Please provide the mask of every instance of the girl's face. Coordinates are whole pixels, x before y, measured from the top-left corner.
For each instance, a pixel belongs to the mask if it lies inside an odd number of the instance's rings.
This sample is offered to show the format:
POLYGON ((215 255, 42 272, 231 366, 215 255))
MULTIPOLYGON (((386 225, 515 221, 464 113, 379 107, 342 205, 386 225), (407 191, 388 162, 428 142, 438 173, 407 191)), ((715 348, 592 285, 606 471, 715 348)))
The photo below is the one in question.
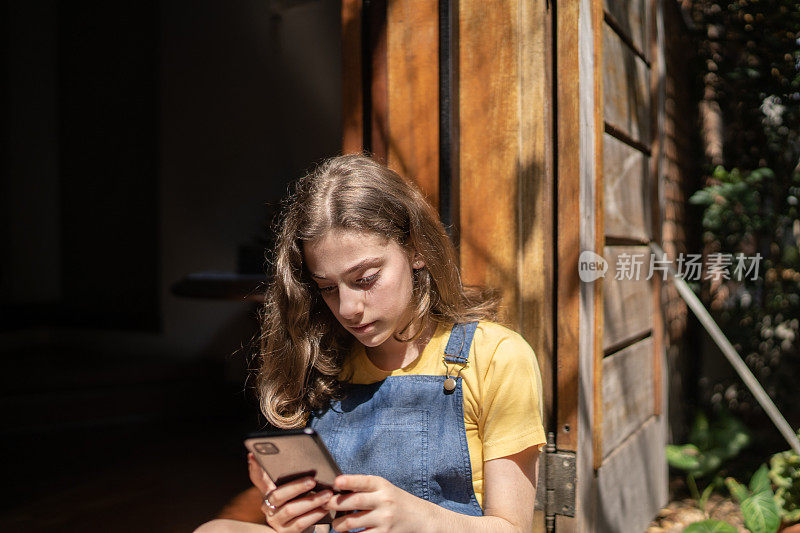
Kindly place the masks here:
POLYGON ((366 347, 376 347, 391 339, 395 333, 401 332, 411 318, 410 307, 413 285, 413 269, 425 266, 421 259, 412 257, 394 240, 385 238, 375 233, 341 229, 332 229, 321 238, 303 243, 303 252, 308 270, 315 281, 322 297, 338 321, 366 347))

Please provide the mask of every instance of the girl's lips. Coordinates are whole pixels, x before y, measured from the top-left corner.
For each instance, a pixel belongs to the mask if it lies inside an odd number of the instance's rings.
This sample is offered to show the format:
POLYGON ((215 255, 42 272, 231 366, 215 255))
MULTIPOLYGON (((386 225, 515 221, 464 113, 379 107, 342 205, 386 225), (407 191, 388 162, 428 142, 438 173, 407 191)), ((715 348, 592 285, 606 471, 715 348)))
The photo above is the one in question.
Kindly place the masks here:
POLYGON ((360 327, 350 327, 350 329, 356 332, 361 333, 365 331, 372 326, 375 322, 374 321, 360 327))

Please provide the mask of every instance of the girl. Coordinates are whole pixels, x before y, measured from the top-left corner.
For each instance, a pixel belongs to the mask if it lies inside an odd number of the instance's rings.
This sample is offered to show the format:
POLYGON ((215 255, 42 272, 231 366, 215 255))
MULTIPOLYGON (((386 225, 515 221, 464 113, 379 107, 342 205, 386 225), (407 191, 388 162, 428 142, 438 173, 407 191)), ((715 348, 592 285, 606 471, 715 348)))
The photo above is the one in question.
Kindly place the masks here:
POLYGON ((541 379, 534 352, 521 336, 494 322, 497 302, 484 291, 462 287, 455 251, 436 213, 415 186, 364 155, 347 155, 329 159, 298 183, 286 209, 278 237, 273 278, 262 315, 260 366, 257 384, 262 412, 273 425, 284 428, 311 426, 317 430, 345 474, 338 477, 334 488, 352 493, 303 495, 315 484, 312 479, 300 479, 275 487, 252 457, 248 457, 251 480, 265 497, 263 507, 268 527, 223 520, 207 523, 200 530, 303 532, 326 531, 328 526, 314 525, 336 510, 332 530, 402 531, 531 532, 540 451, 546 441, 542 424, 541 379))

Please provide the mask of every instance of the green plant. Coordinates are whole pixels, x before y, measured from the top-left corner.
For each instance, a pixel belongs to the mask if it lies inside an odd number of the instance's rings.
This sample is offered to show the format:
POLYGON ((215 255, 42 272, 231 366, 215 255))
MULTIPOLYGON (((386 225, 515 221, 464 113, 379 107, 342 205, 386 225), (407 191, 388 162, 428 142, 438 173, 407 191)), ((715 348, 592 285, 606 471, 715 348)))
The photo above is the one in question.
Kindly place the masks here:
MULTIPOLYGON (((746 528, 752 533, 776 533, 781 523, 778 505, 770 484, 770 475, 767 467, 764 463, 752 476, 748 486, 742 485, 730 476, 724 481, 733 497, 739 502, 746 528)), ((737 531, 733 526, 725 522, 714 520, 706 520, 692 524, 685 529, 685 533, 729 533, 737 531)))
POLYGON ((709 520, 711 519, 693 523, 688 526, 684 529, 684 533, 738 533, 736 528, 726 522, 715 520, 709 520))
MULTIPOLYGON (((709 291, 707 302, 715 319, 779 408, 791 410, 795 405, 795 385, 800 377, 800 285, 800 173, 778 174, 765 167, 749 171, 734 168, 729 171, 719 165, 708 179, 708 185, 692 195, 689 202, 704 207, 703 220, 705 251, 728 258, 730 267, 727 271, 728 279, 722 278, 714 285, 703 282, 709 291)), ((720 405, 724 400, 732 408, 759 409, 750 393, 736 378, 716 384, 708 402, 720 405)))
POLYGON ((800 456, 791 450, 774 454, 770 460, 769 478, 777 488, 775 492, 775 499, 781 517, 783 521, 790 524, 800 521, 800 456))
POLYGON ((737 167, 729 171, 718 165, 711 176, 714 183, 694 193, 689 200, 691 204, 706 206, 703 216, 703 225, 711 238, 717 239, 733 247, 746 239, 753 238, 754 234, 769 228, 774 222, 774 212, 763 210, 762 201, 765 190, 775 177, 773 172, 768 168, 759 168, 750 172, 741 172, 737 167))
POLYGON ((733 496, 739 501, 745 524, 749 531, 753 533, 775 533, 780 526, 781 520, 777 503, 770 484, 769 470, 764 463, 752 476, 748 487, 741 484, 731 477, 726 478, 725 482, 733 496))
POLYGON ((674 467, 686 471, 688 485, 693 498, 701 510, 705 511, 705 505, 713 490, 721 485, 722 480, 718 475, 706 486, 702 493, 698 490, 697 480, 717 471, 725 461, 737 456, 750 442, 751 437, 747 428, 736 418, 727 411, 724 411, 711 423, 703 412, 697 412, 689 436, 690 443, 679 445, 666 445, 666 456, 669 464, 674 467))
MULTIPOLYGON (((693 197, 694 204, 704 206, 702 250, 706 253, 761 255, 759 276, 742 281, 726 280, 721 283, 700 282, 704 300, 717 321, 781 411, 796 409, 796 384, 800 378, 800 279, 800 122, 800 11, 797 0, 693 0, 681 3, 688 20, 692 20, 694 60, 705 156, 699 156, 704 188, 693 197)), ((703 400, 727 404, 743 413, 761 410, 750 393, 734 376, 700 386, 703 400)))

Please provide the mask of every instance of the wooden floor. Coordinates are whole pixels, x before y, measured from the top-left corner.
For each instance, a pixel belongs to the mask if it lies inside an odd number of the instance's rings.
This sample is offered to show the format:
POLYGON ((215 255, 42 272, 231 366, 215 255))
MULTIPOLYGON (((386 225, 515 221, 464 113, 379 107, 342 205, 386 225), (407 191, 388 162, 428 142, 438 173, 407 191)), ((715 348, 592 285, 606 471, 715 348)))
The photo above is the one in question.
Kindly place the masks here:
POLYGON ((240 421, 200 420, 178 426, 164 423, 100 429, 74 429, 49 438, 43 436, 20 438, 6 437, 0 445, 4 466, 5 488, 0 509, 0 531, 9 532, 190 532, 201 523, 213 517, 230 498, 250 486, 241 438, 251 427, 240 421))

